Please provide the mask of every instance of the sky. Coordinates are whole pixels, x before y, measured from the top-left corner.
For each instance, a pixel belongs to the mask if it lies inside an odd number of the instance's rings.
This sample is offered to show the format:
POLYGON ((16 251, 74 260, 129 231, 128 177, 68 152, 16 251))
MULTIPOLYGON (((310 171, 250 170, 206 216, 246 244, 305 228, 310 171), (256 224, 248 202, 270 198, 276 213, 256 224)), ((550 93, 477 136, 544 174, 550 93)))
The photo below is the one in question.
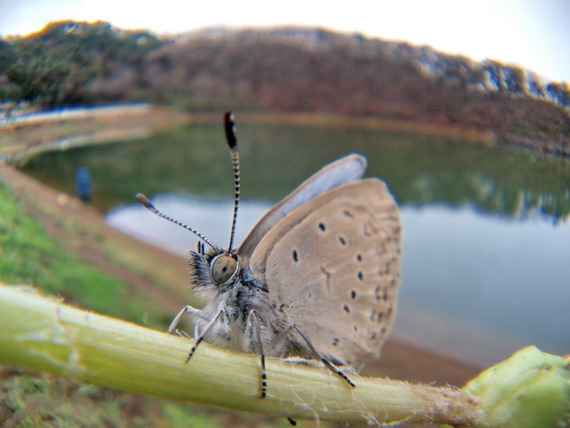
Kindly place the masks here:
POLYGON ((465 55, 476 60, 488 58, 532 70, 549 81, 570 81, 570 0, 352 0, 348 1, 300 0, 275 1, 267 0, 161 0, 157 1, 135 0, 0 0, 0 36, 24 35, 41 30, 48 22, 68 19, 89 22, 102 20, 124 29, 147 29, 158 34, 173 34, 220 25, 234 27, 264 27, 290 25, 313 26, 390 40, 406 41, 416 45, 428 45, 442 52, 465 55))

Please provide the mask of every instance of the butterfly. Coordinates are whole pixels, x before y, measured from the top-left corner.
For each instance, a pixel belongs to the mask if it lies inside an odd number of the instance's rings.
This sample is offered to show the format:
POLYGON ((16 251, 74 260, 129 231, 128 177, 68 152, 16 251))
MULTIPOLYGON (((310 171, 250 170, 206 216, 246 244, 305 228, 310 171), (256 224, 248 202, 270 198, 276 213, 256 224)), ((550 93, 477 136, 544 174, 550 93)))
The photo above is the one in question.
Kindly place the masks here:
POLYGON ((401 227, 398 207, 386 184, 377 178, 362 179, 366 168, 366 158, 357 154, 350 154, 322 168, 263 216, 238 248, 233 246, 240 191, 239 151, 232 112, 224 114, 224 128, 231 155, 235 178, 234 212, 228 249, 220 248, 208 240, 202 233, 163 214, 142 194, 136 195, 140 202, 150 211, 195 233, 200 239, 197 250, 190 252, 189 266, 194 292, 207 303, 201 310, 187 305, 175 317, 167 331, 174 334, 181 319, 189 317, 194 325, 194 344, 187 357, 188 363, 201 341, 206 340, 224 348, 258 354, 261 360, 261 399, 267 396, 266 356, 279 357, 295 356, 320 361, 352 387, 356 386, 338 366, 360 367, 369 358, 377 358, 394 320, 400 279, 401 227))

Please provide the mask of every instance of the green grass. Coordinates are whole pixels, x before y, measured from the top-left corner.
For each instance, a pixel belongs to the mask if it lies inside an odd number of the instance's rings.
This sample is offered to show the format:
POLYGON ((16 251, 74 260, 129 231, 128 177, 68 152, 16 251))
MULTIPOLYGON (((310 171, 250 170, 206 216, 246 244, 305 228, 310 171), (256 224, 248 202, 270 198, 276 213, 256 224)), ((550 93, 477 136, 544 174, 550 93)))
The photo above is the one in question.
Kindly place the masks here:
POLYGON ((78 306, 138 323, 143 323, 159 328, 164 328, 163 313, 158 314, 157 309, 148 305, 149 299, 135 293, 123 280, 106 273, 97 267, 91 265, 53 239, 45 228, 35 219, 26 214, 21 204, 4 184, 0 182, 0 268, 0 281, 8 284, 29 285, 39 288, 48 294, 63 297, 66 301, 78 306))
MULTIPOLYGON (((148 400, 89 385, 81 385, 71 381, 61 379, 57 381, 37 377, 17 376, 4 381, 0 396, 0 410, 14 414, 10 422, 15 426, 23 428, 52 427, 67 427, 71 428, 112 426, 119 428, 128 427, 147 428, 159 426, 176 428, 191 427, 208 427, 219 428, 225 426, 221 415, 211 414, 204 410, 166 401, 148 400)), ((0 424, 3 418, 0 414, 0 424)))
MULTIPOLYGON (((25 284, 40 288, 47 294, 64 297, 66 301, 99 312, 142 323, 147 312, 153 312, 152 308, 145 308, 144 296, 132 295, 128 286, 125 282, 104 272, 82 260, 53 239, 45 228, 35 219, 26 214, 21 204, 4 183, 0 183, 0 275, 0 281, 9 284, 25 284)), ((1 385, 0 392, 0 426, 7 420, 21 427, 84 427, 88 426, 149 427, 164 423, 164 426, 184 426, 184 420, 193 421, 202 420, 201 426, 221 425, 206 413, 202 414, 184 405, 140 398, 102 388, 77 384, 62 379, 29 377, 20 375, 5 379, 0 366, 1 385), (127 409, 136 406, 131 414, 127 409)))

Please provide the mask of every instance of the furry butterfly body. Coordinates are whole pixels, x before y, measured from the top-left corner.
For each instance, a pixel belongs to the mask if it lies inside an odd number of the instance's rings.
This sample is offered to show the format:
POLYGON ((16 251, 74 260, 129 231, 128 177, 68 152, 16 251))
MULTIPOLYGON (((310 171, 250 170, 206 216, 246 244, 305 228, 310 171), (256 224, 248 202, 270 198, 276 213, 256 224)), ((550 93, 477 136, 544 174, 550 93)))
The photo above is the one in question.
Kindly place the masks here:
MULTIPOLYGON (((256 309, 260 319, 261 336, 265 354, 278 357, 294 355, 309 358, 316 358, 292 326, 296 325, 309 339, 323 356, 336 364, 358 366, 368 357, 377 355, 391 324, 397 299, 400 224, 397 209, 384 184, 375 178, 340 185, 305 202, 277 221, 255 246, 248 241, 258 235, 255 228, 240 248, 230 253, 237 261, 239 268, 225 283, 218 284, 213 280, 210 270, 212 260, 221 253, 215 249, 205 254, 191 252, 190 269, 195 291, 208 303, 202 311, 192 313, 193 322, 203 332, 208 321, 220 314, 218 320, 205 335, 206 339, 227 348, 249 352, 260 353, 249 313, 256 309)), ((351 155, 328 167, 333 169, 349 162, 365 165, 363 157, 351 155)))
MULTIPOLYGON (((384 183, 376 178, 362 179, 367 162, 361 155, 351 154, 328 165, 312 176, 262 218, 238 248, 221 249, 204 240, 211 248, 207 250, 202 243, 190 255, 190 273, 195 292, 207 303, 203 309, 186 306, 172 322, 169 331, 174 332, 181 319, 189 315, 194 325, 196 342, 190 353, 189 360, 202 338, 224 348, 259 354, 262 359, 262 398, 266 393, 265 356, 283 357, 294 356, 319 360, 353 386, 352 382, 332 364, 358 367, 371 357, 377 357, 394 319, 399 281, 400 243, 401 228, 397 205, 384 183)), ((147 208, 156 210, 146 199, 147 208)))

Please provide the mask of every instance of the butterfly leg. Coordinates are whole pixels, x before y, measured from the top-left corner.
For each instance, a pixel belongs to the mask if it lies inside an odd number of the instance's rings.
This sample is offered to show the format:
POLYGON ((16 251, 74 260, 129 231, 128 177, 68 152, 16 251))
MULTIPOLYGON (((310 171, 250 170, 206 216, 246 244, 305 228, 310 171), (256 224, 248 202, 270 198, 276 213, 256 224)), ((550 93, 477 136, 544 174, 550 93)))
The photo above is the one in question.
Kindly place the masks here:
POLYGON ((214 325, 218 320, 222 313, 222 311, 219 311, 214 318, 213 318, 205 325, 204 330, 200 333, 198 324, 195 325, 195 334, 194 332, 195 343, 192 347, 186 359, 186 364, 191 359, 197 348, 200 343, 202 342, 209 331, 214 325))
POLYGON ((315 359, 319 359, 329 370, 339 376, 348 383, 351 387, 355 388, 356 386, 343 372, 339 370, 330 362, 319 353, 315 348, 312 343, 309 339, 297 326, 293 324, 293 327, 297 332, 303 339, 309 348, 315 359))
MULTIPOLYGON (((210 320, 201 313, 203 312, 190 306, 186 306, 179 312, 170 325, 168 329, 168 333, 175 333, 180 334, 176 328, 183 316, 189 313, 202 319, 207 322, 202 332, 199 329, 199 325, 195 322, 194 336, 195 342, 190 351, 186 359, 186 364, 191 359, 198 346, 204 339, 206 335, 218 320, 222 313, 221 311, 217 313, 215 317, 210 320)), ((189 335, 185 334, 183 335, 187 337, 189 335)))
POLYGON ((175 329, 180 322, 183 317, 188 313, 203 319, 207 322, 211 321, 205 317, 200 310, 196 309, 191 306, 185 306, 176 316, 171 323, 168 329, 168 333, 173 334, 181 334, 175 329))
POLYGON ((265 356, 261 334, 260 320, 258 314, 254 309, 250 313, 251 321, 253 325, 255 332, 258 344, 258 349, 260 354, 261 360, 261 399, 265 398, 267 394, 267 378, 265 360, 265 356))

